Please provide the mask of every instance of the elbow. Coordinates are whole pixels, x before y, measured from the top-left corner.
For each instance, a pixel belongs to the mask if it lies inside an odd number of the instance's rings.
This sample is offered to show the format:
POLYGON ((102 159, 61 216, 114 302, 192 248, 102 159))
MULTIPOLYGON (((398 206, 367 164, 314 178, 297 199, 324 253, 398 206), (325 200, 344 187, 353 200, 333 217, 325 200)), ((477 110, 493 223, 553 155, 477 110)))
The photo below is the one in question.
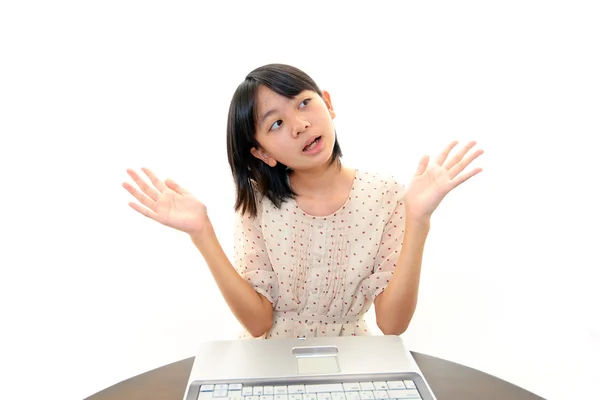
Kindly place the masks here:
POLYGON ((403 307, 390 307, 388 303, 383 303, 383 296, 380 296, 375 299, 376 317, 376 323, 378 327, 384 335, 394 335, 398 336, 404 334, 408 328, 412 319, 417 303, 407 304, 403 307))
POLYGON ((401 327, 381 328, 380 326, 380 329, 384 335, 392 335, 399 336, 403 334, 407 329, 407 327, 401 327))
POLYGON ((272 326, 272 322, 267 325, 258 325, 249 328, 248 331, 253 338, 259 338, 263 336, 268 332, 269 332, 272 326))
POLYGON ((405 321, 400 319, 394 320, 385 320, 377 319, 377 325, 378 327, 384 335, 393 335, 398 336, 403 334, 408 328, 410 320, 405 321))
POLYGON ((273 323, 272 317, 270 315, 269 318, 265 318, 261 321, 262 320, 255 320, 254 323, 247 327, 248 333, 254 338, 258 338, 262 337, 271 330, 273 323))
POLYGON ((254 338, 261 338, 266 332, 254 331, 249 331, 250 335, 254 338))
POLYGON ((242 323, 242 319, 238 319, 244 326, 247 332, 254 338, 260 338, 270 331, 273 325, 273 304, 262 295, 257 294, 261 301, 261 306, 257 309, 246 315, 242 323))

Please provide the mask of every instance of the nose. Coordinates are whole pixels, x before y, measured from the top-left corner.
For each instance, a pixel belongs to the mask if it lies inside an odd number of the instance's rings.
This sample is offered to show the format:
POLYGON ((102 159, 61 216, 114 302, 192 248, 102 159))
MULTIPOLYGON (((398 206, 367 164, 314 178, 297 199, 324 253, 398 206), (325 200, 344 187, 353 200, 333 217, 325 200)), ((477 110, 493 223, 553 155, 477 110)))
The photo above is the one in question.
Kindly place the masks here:
POLYGON ((311 125, 310 122, 301 116, 297 118, 297 121, 292 132, 294 137, 296 137, 307 130, 311 125))

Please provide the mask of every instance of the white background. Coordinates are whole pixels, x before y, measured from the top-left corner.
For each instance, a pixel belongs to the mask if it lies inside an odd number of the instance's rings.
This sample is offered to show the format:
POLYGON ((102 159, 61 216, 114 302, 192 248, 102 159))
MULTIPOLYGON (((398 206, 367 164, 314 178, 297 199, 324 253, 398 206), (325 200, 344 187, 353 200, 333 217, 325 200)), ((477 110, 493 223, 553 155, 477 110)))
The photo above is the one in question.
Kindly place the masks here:
POLYGON ((577 394, 592 398, 593 378, 600 379, 600 297, 598 291, 598 175, 596 142, 600 129, 600 37, 598 5, 591 1, 414 2, 397 5, 377 1, 359 2, 168 2, 166 1, 47 2, 5 1, 0 7, 0 249, 0 365, 2 370, 1 399, 26 399, 34 392, 45 399, 81 399, 126 378, 193 355, 201 340, 235 338, 240 328, 223 301, 199 253, 186 236, 142 217, 127 206, 130 196, 121 186, 127 168, 151 167, 161 178, 173 178, 206 203, 224 249, 231 255, 233 188, 226 158, 225 131, 228 106, 233 91, 251 69, 270 62, 290 63, 304 70, 330 92, 338 116, 335 121, 346 165, 395 176, 406 183, 422 154, 434 155, 452 140, 476 140, 486 152, 477 162, 485 171, 449 195, 436 212, 426 248, 419 305, 405 339, 411 349, 478 368, 550 399, 568 399, 577 394))

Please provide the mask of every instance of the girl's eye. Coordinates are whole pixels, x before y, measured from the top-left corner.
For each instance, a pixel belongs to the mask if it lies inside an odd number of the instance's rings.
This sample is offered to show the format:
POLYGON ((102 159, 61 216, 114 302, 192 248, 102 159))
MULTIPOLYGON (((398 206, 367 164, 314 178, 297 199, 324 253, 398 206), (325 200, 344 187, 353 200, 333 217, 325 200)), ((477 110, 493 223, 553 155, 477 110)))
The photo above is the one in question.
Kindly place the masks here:
POLYGON ((309 98, 305 99, 302 103, 301 101, 300 108, 302 108, 308 105, 308 104, 311 100, 312 99, 309 98))
POLYGON ((281 125, 283 121, 281 120, 277 120, 276 122, 271 125, 270 130, 274 130, 278 129, 281 125))

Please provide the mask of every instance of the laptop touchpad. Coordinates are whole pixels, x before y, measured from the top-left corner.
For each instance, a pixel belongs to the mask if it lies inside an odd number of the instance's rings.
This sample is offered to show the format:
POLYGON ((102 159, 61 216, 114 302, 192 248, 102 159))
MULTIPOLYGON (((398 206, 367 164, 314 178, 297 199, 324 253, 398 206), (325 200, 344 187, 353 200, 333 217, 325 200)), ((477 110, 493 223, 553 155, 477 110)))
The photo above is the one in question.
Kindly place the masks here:
POLYGON ((318 346, 312 347, 309 346, 305 347, 297 347, 292 350, 297 359, 298 369, 299 374, 320 374, 339 373, 339 367, 336 355, 338 351, 335 346, 318 346))
POLYGON ((339 373, 339 368, 336 356, 316 356, 312 357, 297 357, 298 366, 298 370, 299 374, 312 374, 335 373, 339 373))

